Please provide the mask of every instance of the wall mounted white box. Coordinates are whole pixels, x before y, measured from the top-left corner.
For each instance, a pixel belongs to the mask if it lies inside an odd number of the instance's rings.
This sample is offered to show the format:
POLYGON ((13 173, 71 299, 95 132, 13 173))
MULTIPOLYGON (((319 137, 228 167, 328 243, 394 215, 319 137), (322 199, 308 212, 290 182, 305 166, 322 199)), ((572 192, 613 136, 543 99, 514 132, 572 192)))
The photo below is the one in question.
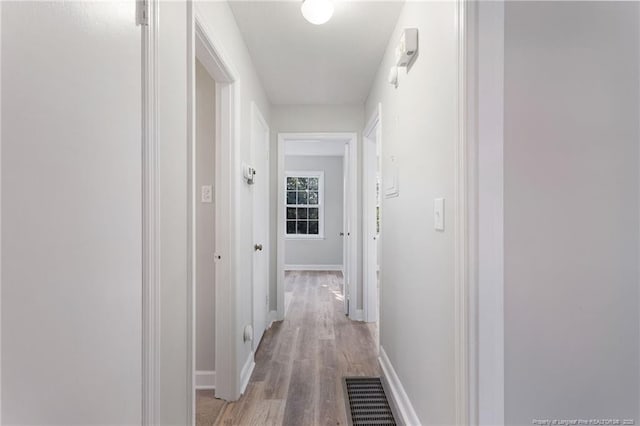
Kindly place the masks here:
POLYGON ((439 231, 445 231, 444 218, 444 206, 445 202, 444 198, 439 198, 434 200, 434 228, 439 231))
POLYGON ((417 56, 418 50, 418 28, 408 28, 403 30, 398 44, 395 51, 396 59, 396 65, 399 67, 409 67, 417 56))

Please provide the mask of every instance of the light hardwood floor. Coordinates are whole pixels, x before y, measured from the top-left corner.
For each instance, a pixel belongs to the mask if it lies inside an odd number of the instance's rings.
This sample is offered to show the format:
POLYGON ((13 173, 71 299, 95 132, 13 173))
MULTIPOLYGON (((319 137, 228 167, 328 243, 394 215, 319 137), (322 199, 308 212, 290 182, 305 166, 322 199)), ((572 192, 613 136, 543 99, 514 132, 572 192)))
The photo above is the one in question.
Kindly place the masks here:
POLYGON ((214 394, 214 390, 197 390, 196 395, 196 426, 213 426, 226 403, 223 400, 215 398, 214 394))
POLYGON ((369 324, 352 321, 344 315, 341 294, 342 277, 340 273, 326 272, 291 272, 286 275, 286 289, 294 294, 285 321, 275 323, 265 334, 256 354, 256 366, 246 391, 239 401, 227 404, 217 421, 216 425, 288 425, 295 426, 318 425, 347 425, 347 420, 341 380, 343 376, 380 375, 374 339, 369 324))

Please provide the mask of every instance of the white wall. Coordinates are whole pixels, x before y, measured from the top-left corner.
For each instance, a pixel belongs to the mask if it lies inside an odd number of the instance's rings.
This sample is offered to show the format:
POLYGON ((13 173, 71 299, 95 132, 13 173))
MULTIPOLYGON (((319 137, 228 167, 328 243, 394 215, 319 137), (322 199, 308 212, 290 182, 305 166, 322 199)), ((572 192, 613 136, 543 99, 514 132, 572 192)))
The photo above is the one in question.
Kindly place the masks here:
POLYGON ((531 424, 532 419, 639 419, 639 293, 639 129, 639 5, 635 2, 507 2, 505 12, 505 143, 504 147, 505 269, 505 423, 511 425, 531 424))
POLYGON ((334 156, 285 156, 285 171, 324 171, 324 197, 323 201, 324 215, 324 239, 286 239, 285 244, 285 265, 343 265, 343 237, 339 235, 343 228, 344 199, 343 201, 344 186, 343 165, 344 157, 334 156))
MULTIPOLYGON (((271 199, 277 199, 278 188, 277 175, 278 142, 277 137, 278 133, 323 132, 356 132, 358 136, 358 146, 360 147, 361 133, 365 125, 364 112, 364 107, 360 105, 356 106, 341 105, 327 106, 299 105, 290 105, 286 106, 274 106, 272 114, 271 129, 272 133, 271 146, 271 199)), ((271 257, 270 302, 270 310, 276 310, 277 271, 276 250, 272 250, 271 257)), ((277 247, 277 203, 271 203, 271 247, 277 247)), ((362 309, 362 289, 361 276, 362 265, 361 258, 358 267, 359 273, 357 309, 362 309)), ((361 180, 358 181, 358 199, 361 199, 361 180)), ((361 217, 361 203, 359 203, 358 217, 361 217)), ((360 240, 358 251, 362 252, 360 240)), ((359 170, 358 176, 363 175, 359 170)), ((361 158, 360 151, 357 158, 361 158)))
MULTIPOLYGON (((196 201, 196 323, 196 370, 215 371, 215 275, 214 252, 215 213, 214 204, 203 202, 199 197, 196 201)), ((201 186, 208 185, 213 186, 215 175, 214 171, 215 163, 215 82, 200 62, 196 62, 196 194, 200 194, 201 186)))
POLYGON ((366 116, 371 117, 380 102, 382 106, 382 123, 383 190, 387 185, 391 171, 390 158, 396 156, 399 167, 399 197, 382 199, 380 342, 399 378, 422 424, 427 425, 455 424, 454 381, 454 236, 452 227, 454 215, 454 147, 457 141, 457 103, 458 47, 455 2, 410 2, 405 4, 366 104, 366 116), (410 27, 419 28, 421 51, 409 74, 400 71, 398 90, 387 83, 387 75, 394 59, 394 50, 402 29, 410 27), (434 231, 433 205, 435 198, 445 198, 445 232, 434 231))
POLYGON ((239 129, 241 145, 237 147, 238 153, 238 162, 234 165, 235 173, 231 178, 237 180, 236 207, 236 225, 232 232, 232 237, 237 246, 235 270, 237 271, 235 284, 236 300, 235 336, 237 357, 236 370, 238 377, 243 366, 251 353, 251 343, 242 340, 244 326, 252 323, 252 275, 253 255, 252 216, 252 191, 242 178, 241 162, 251 163, 251 101, 255 102, 268 124, 271 116, 271 107, 262 87, 247 49, 229 6, 226 2, 213 2, 197 1, 195 6, 205 21, 206 27, 212 32, 211 36, 222 48, 224 57, 228 59, 237 75, 240 88, 238 111, 240 115, 239 129))
POLYGON ((56 425, 141 424, 141 272, 141 61, 140 29, 135 24, 135 4, 85 3, 3 2, 2 7, 2 237, 2 425, 56 425))

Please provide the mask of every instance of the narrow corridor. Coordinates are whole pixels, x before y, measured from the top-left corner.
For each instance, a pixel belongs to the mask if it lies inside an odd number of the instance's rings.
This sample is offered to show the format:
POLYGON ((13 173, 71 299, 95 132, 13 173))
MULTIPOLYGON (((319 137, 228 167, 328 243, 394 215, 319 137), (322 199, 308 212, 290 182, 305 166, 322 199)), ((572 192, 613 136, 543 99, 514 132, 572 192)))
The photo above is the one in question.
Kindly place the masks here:
POLYGON ((246 391, 239 401, 227 405, 219 417, 217 425, 347 425, 347 420, 341 380, 343 376, 379 375, 373 327, 367 323, 350 321, 344 314, 341 292, 342 276, 340 272, 289 272, 286 277, 286 290, 293 295, 284 321, 275 323, 265 334, 256 356, 256 366, 246 391))

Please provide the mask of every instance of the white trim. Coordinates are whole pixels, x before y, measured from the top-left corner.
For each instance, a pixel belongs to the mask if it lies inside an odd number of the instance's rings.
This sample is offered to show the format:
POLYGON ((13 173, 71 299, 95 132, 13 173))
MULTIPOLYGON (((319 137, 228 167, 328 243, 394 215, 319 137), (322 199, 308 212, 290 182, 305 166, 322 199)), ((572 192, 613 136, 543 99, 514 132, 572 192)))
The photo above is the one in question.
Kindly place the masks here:
POLYGON ((285 271, 342 271, 344 265, 285 265, 284 268, 285 271))
POLYGON ((287 240, 309 240, 313 241, 322 240, 326 240, 327 238, 323 235, 319 235, 293 234, 287 234, 284 239, 287 240))
POLYGON ((477 17, 478 2, 468 2, 466 12, 466 58, 465 62, 466 82, 465 108, 466 114, 466 131, 468 159, 468 196, 467 200, 468 216, 468 315, 469 322, 468 327, 469 338, 468 353, 468 417, 470 425, 479 425, 478 386, 478 284, 477 280, 478 262, 477 216, 478 208, 477 134, 477 113, 476 109, 477 95, 477 32, 478 28, 477 17))
POLYGON ((504 425, 504 216, 503 189, 504 184, 503 167, 504 136, 503 132, 504 110, 504 1, 478 2, 476 43, 478 51, 475 56, 475 73, 470 73, 469 78, 475 78, 477 125, 475 139, 477 154, 477 193, 476 200, 483 200, 477 206, 475 235, 477 239, 476 250, 477 266, 475 284, 477 295, 477 314, 475 318, 477 334, 477 399, 478 425, 504 425))
POLYGON ((206 390, 215 389, 216 379, 216 371, 207 371, 199 370, 195 372, 194 389, 199 390, 206 390))
POLYGON ((266 330, 270 329, 272 326, 274 322, 278 320, 278 315, 277 311, 273 310, 271 312, 270 310, 267 316, 267 325, 266 330))
MULTIPOLYGON (((362 214, 363 226, 363 281, 363 317, 366 322, 377 322, 379 314, 378 269, 378 258, 377 249, 380 245, 372 236, 376 230, 375 191, 378 168, 380 167, 378 154, 381 143, 382 131, 381 127, 382 105, 379 103, 363 132, 363 141, 362 154, 363 162, 362 166, 363 174, 362 194, 363 202, 362 214), (371 164, 370 158, 376 159, 375 163, 371 164), (373 211, 369 208, 373 200, 373 211), (371 137, 375 131, 375 138, 371 137)), ((380 238, 377 234, 375 238, 380 238)))
MULTIPOLYGON (((1 99, 0 101, 0 426, 2 423, 2 349, 2 320, 1 322, 2 314, 2 300, 1 296, 2 292, 2 258, 1 251, 2 243, 1 245, 2 227, 2 190, 1 192, 2 184, 1 174, 2 154, 2 132, 1 130, 2 126, 1 99)), ((2 6, 2 2, 0 0, 0 95, 2 92, 2 82, 1 73, 2 68, 1 39, 2 6)))
POLYGON ((350 185, 347 189, 350 194, 349 198, 352 204, 348 207, 351 229, 344 230, 347 237, 351 239, 349 258, 350 262, 354 267, 350 268, 350 276, 348 280, 349 285, 345 286, 347 298, 353 301, 354 313, 358 292, 358 260, 359 254, 357 245, 360 220, 358 213, 358 138, 356 132, 342 132, 338 133, 329 132, 325 133, 278 133, 278 201, 277 210, 278 214, 277 229, 277 303, 278 320, 283 320, 285 313, 284 287, 285 271, 285 231, 284 227, 285 215, 284 183, 285 165, 285 147, 287 141, 296 141, 300 142, 312 140, 344 141, 347 148, 350 152, 349 159, 349 181, 350 185))
MULTIPOLYGON (((187 359, 191 361, 187 370, 191 373, 188 379, 187 388, 190 394, 190 402, 187 406, 187 418, 191 426, 196 426, 196 393, 198 380, 196 368, 196 293, 196 279, 197 275, 196 253, 196 202, 197 198, 196 191, 196 112, 196 98, 195 94, 196 86, 196 69, 195 64, 196 52, 195 31, 189 26, 187 34, 187 49, 188 57, 195 60, 187 60, 187 175, 188 179, 187 196, 187 288, 188 296, 187 316, 191 326, 187 334, 187 359)), ((187 2, 187 14, 189 22, 193 22, 193 2, 187 2)))
POLYGON ((350 314, 350 319, 354 321, 365 321, 365 317, 364 310, 362 309, 355 309, 351 315, 350 314))
POLYGON ((158 424, 160 420, 160 339, 161 335, 160 266, 161 259, 160 234, 160 173, 158 127, 158 32, 159 26, 158 5, 156 0, 149 0, 148 5, 149 24, 142 27, 143 82, 142 149, 142 305, 142 426, 150 426, 158 424))
POLYGON ((400 417, 399 421, 406 426, 418 426, 422 425, 405 390, 383 347, 381 345, 379 360, 383 375, 383 382, 390 391, 388 396, 392 399, 392 403, 397 412, 396 414, 400 417))
POLYGON ((241 379, 240 394, 244 394, 248 385, 256 364, 255 365, 254 353, 255 352, 251 351, 242 369, 241 374, 240 381, 241 379))
POLYGON ((458 130, 457 142, 454 148, 455 164, 455 187, 454 242, 454 364, 455 417, 457 425, 469 425, 469 360, 470 356, 469 333, 469 285, 468 260, 469 244, 468 221, 469 192, 467 128, 467 75, 466 0, 457 0, 458 35, 458 100, 457 104, 458 120, 457 124, 458 130))
MULTIPOLYGON (((240 105, 238 101, 240 90, 237 74, 221 47, 220 43, 195 3, 188 2, 188 52, 187 63, 189 68, 188 83, 188 141, 189 163, 188 202, 189 220, 193 220, 192 214, 195 208, 192 204, 197 200, 194 182, 195 165, 194 161, 195 125, 194 111, 195 93, 194 64, 197 57, 216 83, 215 176, 214 206, 216 222, 215 243, 216 320, 215 325, 216 384, 215 397, 227 400, 236 400, 240 395, 240 375, 237 358, 238 348, 235 337, 237 332, 236 319, 236 275, 238 254, 236 210, 238 211, 237 183, 235 178, 241 170, 238 158, 240 105)), ((188 311, 189 317, 187 334, 189 341, 187 362, 189 374, 188 382, 192 390, 195 377, 195 339, 194 308, 195 304, 194 271, 191 269, 188 284, 189 304, 188 311)), ((194 268, 193 249, 195 228, 191 226, 188 237, 188 268, 194 268)), ((188 406, 190 410, 190 424, 195 425, 195 392, 188 392, 188 406)))
MULTIPOLYGON (((2 127, 1 98, 0 100, 0 426, 2 423, 2 352, 2 309, 2 260, 3 258, 1 254, 2 250, 1 238, 2 234, 2 190, 1 192, 2 184, 1 174, 2 154, 2 133, 1 129, 2 127)), ((2 44, 1 39, 2 6, 2 2, 0 0, 0 95, 2 92, 2 80, 1 76, 2 64, 2 57, 1 48, 2 44)))

